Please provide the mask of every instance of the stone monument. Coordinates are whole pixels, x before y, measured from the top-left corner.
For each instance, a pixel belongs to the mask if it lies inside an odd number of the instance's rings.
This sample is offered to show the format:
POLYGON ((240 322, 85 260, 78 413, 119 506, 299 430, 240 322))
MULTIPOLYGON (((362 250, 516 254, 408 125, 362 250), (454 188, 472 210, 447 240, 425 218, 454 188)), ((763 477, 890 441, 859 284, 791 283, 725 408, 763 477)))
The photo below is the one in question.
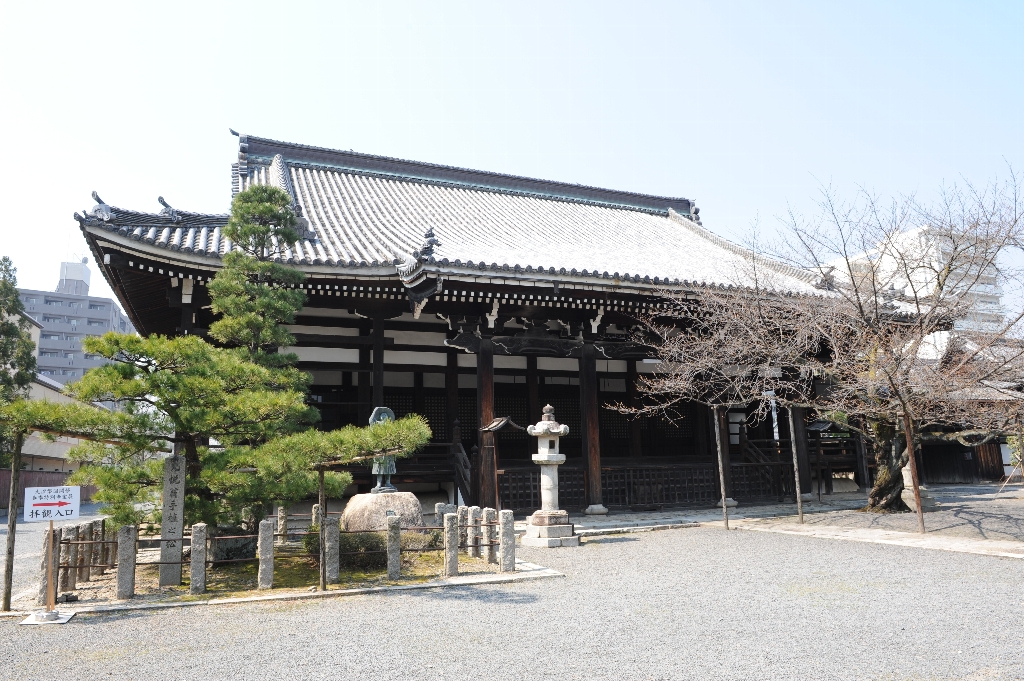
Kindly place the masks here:
POLYGON ((173 455, 164 460, 163 500, 161 528, 161 539, 166 540, 160 543, 159 587, 181 585, 182 567, 180 563, 183 554, 182 543, 184 519, 185 483, 185 458, 178 455, 173 455))
POLYGON ((522 540, 523 545, 542 547, 579 546, 579 537, 574 535, 573 525, 569 523, 568 512, 558 509, 558 466, 565 462, 565 455, 559 454, 559 438, 568 434, 569 426, 558 423, 555 419, 553 406, 548 405, 543 408, 543 413, 540 423, 526 427, 528 434, 538 438, 538 451, 532 457, 533 461, 540 465, 540 477, 541 509, 530 515, 525 535, 522 540))
MULTIPOLYGON (((902 501, 913 511, 917 510, 914 495, 912 474, 909 463, 901 469, 904 485, 901 495, 902 501)), ((925 512, 936 510, 938 504, 925 485, 920 484, 918 488, 920 494, 922 511, 925 512)))
MULTIPOLYGON (((387 519, 389 515, 399 516, 401 527, 414 527, 423 525, 421 504, 416 496, 410 492, 400 492, 391 483, 390 478, 395 472, 395 457, 390 454, 373 459, 372 473, 377 479, 377 485, 367 494, 357 494, 350 498, 345 507, 340 521, 342 529, 346 531, 375 531, 388 529, 387 519)), ((391 409, 384 407, 376 407, 369 420, 370 425, 383 421, 394 420, 395 416, 391 409)))

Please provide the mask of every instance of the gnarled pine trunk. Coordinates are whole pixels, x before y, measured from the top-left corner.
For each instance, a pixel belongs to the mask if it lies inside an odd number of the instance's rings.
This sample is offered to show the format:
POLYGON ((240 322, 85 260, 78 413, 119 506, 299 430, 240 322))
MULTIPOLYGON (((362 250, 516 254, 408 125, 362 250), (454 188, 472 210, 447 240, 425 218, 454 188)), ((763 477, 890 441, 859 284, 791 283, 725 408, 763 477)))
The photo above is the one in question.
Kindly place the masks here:
POLYGON ((902 492, 904 488, 902 469, 909 461, 905 445, 894 433, 892 438, 880 441, 876 440, 874 448, 875 452, 876 473, 874 485, 869 495, 869 501, 866 510, 877 512, 901 512, 911 510, 902 500, 902 492))

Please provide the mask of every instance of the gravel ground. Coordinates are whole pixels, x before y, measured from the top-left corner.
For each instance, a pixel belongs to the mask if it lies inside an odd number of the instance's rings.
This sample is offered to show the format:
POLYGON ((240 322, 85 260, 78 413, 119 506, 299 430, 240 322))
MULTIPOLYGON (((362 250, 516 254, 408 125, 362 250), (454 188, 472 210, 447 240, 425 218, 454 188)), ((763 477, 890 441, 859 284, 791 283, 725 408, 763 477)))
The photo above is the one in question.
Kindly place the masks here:
MULTIPOLYGON (((13 578, 12 601, 37 592, 40 566, 42 562, 42 551, 45 543, 44 536, 48 526, 47 522, 33 523, 25 523, 19 514, 17 525, 13 578)), ((55 523, 55 528, 76 524, 101 517, 98 513, 99 504, 81 504, 80 509, 80 519, 63 523, 55 523)), ((7 520, 6 509, 0 517, 0 547, 5 547, 7 539, 7 520)), ((4 561, 0 558, 0 580, 4 572, 4 561)))
POLYGON ((704 527, 592 538, 578 549, 520 549, 520 557, 563 571, 566 577, 514 584, 386 594, 329 600, 79 616, 63 627, 20 627, 13 621, 0 619, 0 677, 23 679, 161 678, 272 679, 457 679, 469 677, 501 679, 1024 679, 1024 653, 1019 636, 1024 595, 1020 561, 965 554, 704 527))
MULTIPOLYGON (((1024 490, 1018 485, 1006 486, 1001 493, 996 485, 973 486, 936 486, 929 488, 939 504, 939 508, 924 514, 927 533, 981 539, 1024 541, 1024 490)), ((832 512, 805 514, 805 524, 879 529, 915 533, 919 532, 915 513, 883 514, 843 510, 832 512)), ((772 523, 793 523, 798 521, 794 515, 765 521, 772 523)))

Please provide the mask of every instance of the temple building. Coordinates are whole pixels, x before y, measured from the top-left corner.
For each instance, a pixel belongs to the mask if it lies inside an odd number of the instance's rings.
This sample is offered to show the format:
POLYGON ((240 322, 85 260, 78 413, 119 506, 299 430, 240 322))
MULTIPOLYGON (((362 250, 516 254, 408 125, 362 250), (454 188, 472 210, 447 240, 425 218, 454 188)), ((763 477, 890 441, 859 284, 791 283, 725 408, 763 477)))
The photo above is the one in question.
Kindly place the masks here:
MULTIPOLYGON (((239 161, 232 166, 233 193, 255 184, 272 184, 290 193, 300 220, 301 241, 286 247, 282 259, 305 272, 307 301, 291 329, 302 369, 313 375, 310 401, 320 409, 324 430, 365 421, 375 405, 425 415, 433 430, 435 443, 419 456, 399 462, 395 481, 413 491, 444 490, 451 499, 520 511, 539 507, 539 474, 529 458, 533 438, 514 428, 482 429, 500 416, 522 425, 538 421, 543 405, 551 404, 559 421, 571 427, 560 448, 569 458, 560 472, 561 507, 600 513, 608 507, 646 508, 681 503, 715 503, 719 498, 714 428, 719 426, 730 444, 726 474, 731 498, 778 499, 794 492, 786 419, 749 425, 741 409, 715 425, 709 409, 693 403, 672 422, 656 417, 631 419, 608 406, 637 403, 637 375, 658 370, 649 350, 628 340, 640 316, 664 304, 658 294, 667 288, 683 292, 704 284, 734 284, 746 251, 705 229, 694 201, 582 186, 313 147, 239 134, 239 161)), ((196 213, 173 207, 161 197, 158 213, 118 208, 93 194, 96 205, 77 218, 97 263, 139 334, 203 334, 213 320, 206 286, 233 245, 221 234, 229 216, 196 213)), ((810 451, 831 448, 836 466, 866 476, 862 451, 802 432, 797 434, 809 492, 811 476, 810 451)), ((793 291, 812 291, 815 277, 807 272, 772 264, 793 291)), ((370 485, 368 470, 354 469, 357 484, 370 485)))

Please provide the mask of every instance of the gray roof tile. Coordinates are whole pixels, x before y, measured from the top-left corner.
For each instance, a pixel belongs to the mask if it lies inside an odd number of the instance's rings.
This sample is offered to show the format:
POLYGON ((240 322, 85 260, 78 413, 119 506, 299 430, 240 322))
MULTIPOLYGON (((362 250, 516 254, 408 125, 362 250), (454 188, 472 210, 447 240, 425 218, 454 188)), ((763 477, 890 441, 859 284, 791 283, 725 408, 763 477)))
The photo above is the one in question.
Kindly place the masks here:
MULTIPOLYGON (((549 276, 628 280, 652 284, 742 284, 746 250, 709 232, 690 216, 679 212, 671 204, 691 210, 692 202, 519 178, 280 143, 242 136, 244 174, 235 179, 240 190, 254 184, 272 184, 289 192, 308 224, 305 238, 282 249, 283 261, 348 268, 393 266, 404 279, 418 277, 422 271, 456 272, 460 270, 541 273, 549 276), (272 158, 262 158, 253 151, 279 150, 272 158)), ((167 249, 220 257, 232 247, 220 234, 229 216, 200 214, 173 209, 160 198, 164 207, 158 214, 130 211, 105 204, 94 194, 98 204, 84 215, 74 214, 83 227, 111 231, 167 249)), ((814 275, 765 260, 780 278, 779 285, 794 291, 813 292, 814 275)))

